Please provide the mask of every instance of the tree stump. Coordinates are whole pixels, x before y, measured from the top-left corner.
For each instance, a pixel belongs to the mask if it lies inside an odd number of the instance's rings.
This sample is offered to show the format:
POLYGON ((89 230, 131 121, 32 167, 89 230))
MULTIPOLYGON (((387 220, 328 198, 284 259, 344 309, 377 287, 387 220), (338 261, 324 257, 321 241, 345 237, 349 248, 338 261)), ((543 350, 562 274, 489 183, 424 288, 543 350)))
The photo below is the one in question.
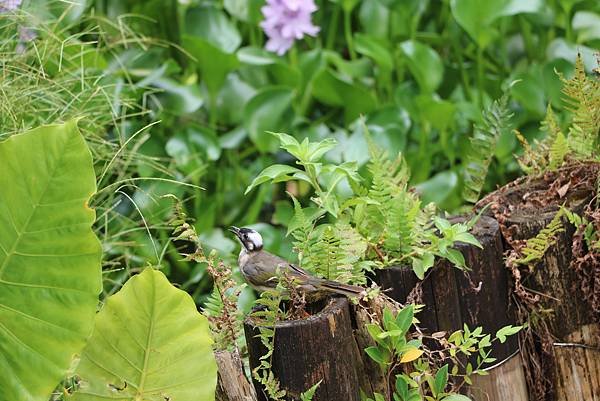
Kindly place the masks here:
POLYGON ((254 388, 245 376, 241 359, 239 354, 236 349, 235 351, 219 351, 215 352, 215 357, 218 368, 218 378, 215 399, 218 401, 257 401, 257 397, 254 388))
POLYGON ((501 401, 505 400, 516 401, 529 401, 528 393, 523 364, 520 354, 516 354, 497 366, 486 369, 490 374, 486 376, 478 376, 474 378, 473 383, 467 390, 472 399, 476 401, 501 401))
MULTIPOLYGON (((344 298, 333 298, 321 311, 305 319, 279 322, 275 325, 274 348, 272 359, 272 372, 286 391, 288 400, 299 400, 300 395, 322 379, 312 401, 334 401, 341 400, 360 401, 359 379, 356 364, 356 344, 354 340, 348 300, 344 298)), ((267 352, 258 338, 259 330, 252 318, 247 318, 244 323, 245 334, 248 347, 251 369, 256 368, 260 363, 259 358, 267 352)), ((258 382, 254 381, 259 401, 269 400, 258 382)))
MULTIPOLYGON (((526 268, 519 268, 524 290, 538 299, 532 322, 539 328, 542 323, 548 327, 549 335, 538 329, 536 342, 529 340, 529 352, 536 352, 539 359, 528 366, 529 374, 536 372, 530 379, 530 392, 532 401, 544 400, 571 401, 600 401, 600 326, 593 322, 591 306, 586 303, 577 273, 571 268, 573 235, 575 229, 563 219, 565 231, 557 235, 555 244, 548 249, 541 261, 530 270, 526 268), (549 355, 550 359, 541 355, 549 355)), ((595 196, 599 163, 581 163, 548 173, 535 179, 521 179, 487 196, 477 206, 490 204, 489 213, 493 214, 503 226, 503 234, 508 244, 515 244, 535 236, 554 218, 560 204, 577 213, 581 213, 584 207, 595 196)))
MULTIPOLYGON (((508 273, 503 264, 503 245, 499 224, 490 217, 482 216, 473 229, 472 234, 482 243, 483 249, 464 243, 457 243, 456 247, 463 255, 470 271, 462 272, 451 265, 448 261, 439 260, 421 284, 409 267, 396 267, 384 269, 377 272, 376 281, 384 288, 393 288, 387 294, 400 302, 405 302, 416 286, 420 285, 421 297, 416 301, 426 305, 425 309, 417 316, 428 333, 439 331, 451 332, 463 329, 464 323, 471 328, 482 326, 484 332, 494 334, 499 329, 514 322, 512 313, 509 309, 509 284, 508 273)), ((490 368, 487 376, 474 377, 473 387, 480 387, 479 396, 475 396, 476 401, 499 401, 507 398, 496 398, 503 393, 502 387, 508 382, 514 383, 511 388, 513 400, 527 399, 527 388, 520 385, 524 380, 520 357, 514 355, 518 349, 517 339, 509 337, 505 344, 494 344, 491 356, 497 358, 496 363, 507 362, 495 368, 490 368)), ((464 218, 454 218, 453 222, 464 221, 464 218)), ((471 362, 475 366, 475 357, 471 362)))
MULTIPOLYGON (((525 285, 539 295, 541 309, 547 312, 544 317, 553 338, 553 355, 552 372, 543 372, 552 377, 556 401, 600 401, 600 327, 592 321, 590 306, 585 302, 577 274, 570 266, 572 257, 571 246, 573 239, 574 227, 563 221, 566 228, 564 232, 558 235, 556 244, 548 249, 541 262, 537 264, 529 275, 523 278, 525 285)), ((540 212, 529 211, 524 213, 514 213, 506 219, 506 224, 511 230, 513 240, 522 240, 534 237, 552 220, 556 211, 540 212)))

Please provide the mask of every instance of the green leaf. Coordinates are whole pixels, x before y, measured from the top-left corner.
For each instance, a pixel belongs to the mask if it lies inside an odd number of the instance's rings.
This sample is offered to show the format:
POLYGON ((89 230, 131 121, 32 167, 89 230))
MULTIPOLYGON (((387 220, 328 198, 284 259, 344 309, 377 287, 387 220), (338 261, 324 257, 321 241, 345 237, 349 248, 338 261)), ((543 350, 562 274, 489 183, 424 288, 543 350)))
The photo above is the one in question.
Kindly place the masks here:
POLYGON ((470 244, 476 246, 480 248, 482 247, 481 243, 470 233, 466 232, 461 232, 463 233, 459 233, 453 238, 457 241, 458 241, 470 244))
POLYGON ((214 401, 217 371, 212 349, 207 319, 198 313, 193 300, 187 293, 172 286, 162 272, 148 267, 142 273, 131 278, 118 293, 108 298, 102 310, 97 314, 94 332, 82 354, 76 373, 81 379, 80 389, 74 394, 74 401, 89 401, 101 398, 137 401, 138 400, 165 399, 185 401, 214 401))
POLYGON ((578 38, 580 43, 585 42, 589 40, 600 39, 600 15, 597 13, 589 11, 579 11, 575 13, 572 22, 573 29, 578 33, 578 38))
POLYGON ((506 337, 513 335, 519 332, 522 328, 522 326, 514 326, 510 325, 502 328, 498 330, 496 334, 496 338, 501 342, 499 343, 503 343, 506 341, 506 337))
POLYGON ((376 101, 371 93, 359 85, 343 79, 338 76, 330 69, 325 69, 316 75, 313 86, 313 94, 316 99, 325 104, 333 106, 339 106, 344 108, 345 122, 348 123, 353 121, 362 114, 367 114, 376 108, 376 101))
POLYGON ((383 332, 379 325, 375 324, 367 324, 366 326, 367 330, 372 338, 377 341, 377 340, 381 338, 379 337, 383 332))
POLYGON ((357 52, 373 59, 383 71, 388 72, 393 69, 393 60, 391 52, 381 43, 375 38, 365 34, 357 33, 355 36, 354 44, 357 52))
POLYGON ((466 266, 466 260, 465 262, 464 256, 461 252, 455 249, 447 249, 447 253, 445 256, 449 261, 459 268, 465 268, 466 266))
POLYGON ((451 0, 451 9, 454 17, 480 47, 486 47, 498 34, 497 30, 492 27, 493 23, 500 17, 513 15, 521 13, 532 13, 540 11, 544 5, 543 0, 533 0, 529 1, 515 0, 497 0, 482 2, 475 0, 451 0))
POLYGON ((235 69, 238 65, 238 60, 236 56, 225 52, 206 40, 201 38, 187 35, 182 35, 182 44, 184 48, 194 58, 201 73, 204 82, 212 98, 216 98, 220 88, 222 87, 229 72, 235 69))
MULTIPOLYGON (((227 18, 226 14, 211 5, 207 5, 188 9, 185 20, 185 33, 191 36, 201 38, 205 40, 223 52, 231 54, 238 48, 242 40, 240 35, 234 24, 227 18)), ((212 63, 216 60, 210 60, 212 63)))
POLYGON ((224 0, 223 4, 226 10, 229 14, 242 21, 251 23, 256 24, 262 19, 262 15, 260 11, 261 6, 264 4, 264 0, 224 0))
POLYGON ((441 368, 439 369, 435 376, 434 387, 432 390, 435 397, 436 397, 443 392, 447 384, 448 376, 448 364, 446 364, 441 368))
POLYGON ((444 67, 441 58, 435 50, 427 45, 413 40, 408 40, 400 44, 400 48, 405 56, 408 67, 418 84, 422 92, 428 93, 433 92, 438 88, 442 81, 444 71, 444 67))
POLYGON ((252 189, 261 184, 268 181, 279 182, 291 179, 293 178, 289 175, 298 172, 302 171, 292 166, 276 164, 268 167, 261 172, 252 182, 248 187, 245 192, 245 194, 249 193, 252 189))
POLYGON ((413 305, 408 305, 401 310, 396 317, 396 323, 400 330, 405 334, 407 333, 409 329, 412 324, 414 315, 414 309, 413 305))
POLYGON ((367 348, 366 347, 365 351, 371 358, 372 359, 378 363, 384 365, 388 363, 387 359, 379 348, 374 346, 372 346, 367 348))
POLYGON ((428 180, 419 184, 416 186, 417 190, 421 195, 422 202, 425 204, 432 202, 442 208, 445 202, 449 202, 458 189, 458 178, 456 172, 452 171, 442 171, 432 177, 428 180))
POLYGON ((43 126, 19 135, 14 135, 0 144, 0 286, 0 400, 46 400, 69 368, 73 356, 81 350, 92 330, 95 311, 101 289, 101 245, 91 229, 96 213, 87 206, 87 202, 96 189, 92 157, 73 120, 61 125, 43 126))
POLYGON ((301 393, 300 397, 301 401, 311 401, 313 398, 316 391, 323 380, 321 379, 306 391, 302 393, 301 393))
POLYGON ((406 400, 408 398, 409 394, 409 388, 408 383, 404 376, 399 374, 396 378, 396 384, 395 382, 396 391, 400 396, 402 400, 406 400))
POLYGON ((251 139, 258 149, 263 152, 274 152, 277 148, 277 140, 273 135, 268 133, 268 131, 285 131, 290 124, 290 120, 293 115, 291 108, 291 104, 294 97, 294 93, 291 89, 284 87, 271 87, 260 90, 246 105, 244 112, 244 125, 248 132, 251 139))
POLYGON ((416 257, 412 259, 412 268, 417 277, 421 280, 423 280, 425 275, 425 269, 423 265, 423 260, 416 257))
POLYGON ((259 66, 271 65, 275 64, 279 62, 277 56, 273 53, 267 51, 261 48, 253 47, 245 47, 240 49, 237 53, 238 58, 241 63, 250 65, 259 66))

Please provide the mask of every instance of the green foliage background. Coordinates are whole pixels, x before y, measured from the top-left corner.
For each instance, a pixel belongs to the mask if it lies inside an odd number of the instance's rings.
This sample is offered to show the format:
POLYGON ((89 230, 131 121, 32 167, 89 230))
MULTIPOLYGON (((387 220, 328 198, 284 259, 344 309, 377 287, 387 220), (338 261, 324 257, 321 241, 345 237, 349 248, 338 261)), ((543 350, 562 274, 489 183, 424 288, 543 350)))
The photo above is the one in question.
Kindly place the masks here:
MULTIPOLYGON (((300 41, 282 58, 266 52, 260 26, 262 0, 185 1, 167 0, 80 0, 72 2, 25 0, 20 21, 3 22, 2 41, 3 66, 12 66, 2 78, 2 136, 42 123, 82 116, 83 132, 94 153, 99 192, 92 202, 99 212, 95 228, 104 246, 104 296, 116 292, 130 275, 148 264, 161 265, 166 275, 202 305, 212 285, 203 266, 182 262, 165 223, 172 213, 172 202, 160 197, 169 192, 185 200, 186 213, 193 218, 203 243, 229 255, 237 246, 222 228, 231 225, 259 228, 270 252, 291 256, 291 239, 284 236, 294 208, 284 191, 289 190, 304 204, 311 194, 307 185, 262 185, 244 196, 244 191, 258 173, 273 163, 292 164, 292 160, 279 149, 277 139, 265 131, 286 132, 300 140, 335 138, 340 145, 326 155, 329 162, 357 161, 364 169, 369 157, 362 122, 366 124, 374 141, 393 155, 402 151, 424 204, 433 200, 450 212, 462 206, 463 178, 475 125, 483 126, 482 111, 508 89, 513 125, 529 140, 542 135, 538 126, 549 102, 565 123, 557 71, 570 76, 577 51, 581 51, 588 71, 595 67, 594 50, 600 48, 600 4, 594 0, 491 0, 484 3, 472 0, 408 1, 384 0, 320 0, 313 22, 322 28, 318 36, 300 41), (36 32, 37 39, 20 43, 24 51, 13 54, 23 26, 36 32)), ((520 173, 512 154, 518 151, 517 139, 510 131, 499 136, 484 191, 506 182, 520 173)), ((241 299, 251 299, 248 290, 241 299)))

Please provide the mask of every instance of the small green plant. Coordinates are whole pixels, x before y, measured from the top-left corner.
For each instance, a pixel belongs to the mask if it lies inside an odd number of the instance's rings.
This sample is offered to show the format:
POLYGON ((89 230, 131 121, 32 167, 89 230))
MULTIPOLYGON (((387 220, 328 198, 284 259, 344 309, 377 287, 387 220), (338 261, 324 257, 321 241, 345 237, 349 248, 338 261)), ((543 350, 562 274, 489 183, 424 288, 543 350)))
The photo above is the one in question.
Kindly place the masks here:
POLYGON ((490 357, 492 342, 504 343, 507 337, 516 334, 521 330, 522 326, 507 326, 500 329, 493 338, 490 334, 483 334, 481 326, 472 331, 465 325, 464 329, 454 332, 446 340, 442 334, 430 337, 441 345, 442 350, 435 357, 430 350, 424 347, 415 325, 415 309, 413 305, 407 305, 395 314, 388 309, 384 310, 382 325, 370 324, 367 328, 376 345, 366 348, 365 352, 383 369, 389 386, 394 376, 394 389, 388 389, 388 397, 381 394, 374 394, 374 401, 383 401, 391 399, 398 401, 454 401, 469 400, 469 398, 457 393, 461 387, 472 383, 471 376, 488 374, 482 368, 483 364, 495 362, 495 358, 490 357), (465 365, 462 359, 470 358, 477 354, 475 367, 468 361, 465 365), (451 361, 441 366, 436 366, 435 361, 447 359, 451 361))
POLYGON ((555 170, 562 166, 565 161, 574 160, 584 161, 589 160, 597 160, 598 156, 600 128, 600 80, 586 74, 581 55, 577 56, 574 74, 570 79, 565 78, 563 74, 559 74, 562 84, 563 102, 572 116, 570 124, 565 135, 551 106, 548 105, 546 116, 541 125, 541 130, 547 134, 542 140, 534 142, 534 146, 530 145, 524 137, 517 132, 517 136, 524 150, 524 154, 516 159, 524 172, 530 175, 534 175, 555 170))
POLYGON ((283 400, 286 395, 286 390, 281 388, 279 380, 275 376, 272 370, 272 357, 274 349, 274 342, 276 326, 277 322, 285 320, 286 314, 280 308, 285 288, 280 281, 275 288, 263 291, 260 296, 255 302, 260 308, 252 313, 259 331, 258 337, 266 350, 265 354, 260 357, 260 363, 252 372, 252 377, 263 386, 270 399, 275 400, 283 400))
POLYGON ((537 261, 541 260, 549 248, 557 242, 557 235, 564 231, 564 228, 561 219, 565 213, 563 208, 557 212, 549 223, 534 237, 527 240, 523 248, 518 250, 519 256, 512 261, 517 264, 533 266, 537 261))
POLYGON ((478 201, 480 194, 485 182, 489 167, 496 149, 497 142, 502 134, 508 131, 510 122, 512 115, 509 110, 508 105, 508 95, 506 92, 500 99, 493 102, 483 113, 483 122, 481 126, 476 126, 471 142, 471 146, 466 161, 466 166, 464 172, 464 183, 463 197, 467 202, 474 203, 478 201))
POLYGON ((290 194, 294 207, 294 215, 288 226, 288 231, 295 239, 294 245, 302 267, 324 277, 344 282, 365 283, 365 271, 400 263, 410 264, 419 278, 423 279, 427 270, 433 266, 436 257, 447 259, 460 269, 467 269, 463 255, 452 246, 459 241, 481 246, 469 231, 475 221, 453 224, 436 214, 435 205, 422 206, 417 194, 408 187, 410 174, 402 156, 390 159, 387 153, 376 146, 366 132, 372 160, 367 165, 368 175, 360 175, 355 163, 332 164, 322 157, 335 146, 335 141, 329 139, 316 143, 305 139, 301 142, 286 134, 276 134, 285 150, 297 159, 296 164, 302 168, 285 165, 275 165, 268 167, 257 176, 247 190, 266 182, 282 182, 296 180, 308 183, 314 192, 312 199, 315 205, 303 208, 294 195, 290 194), (352 194, 342 195, 335 189, 344 180, 352 190, 352 194), (320 223, 328 215, 335 221, 320 223))

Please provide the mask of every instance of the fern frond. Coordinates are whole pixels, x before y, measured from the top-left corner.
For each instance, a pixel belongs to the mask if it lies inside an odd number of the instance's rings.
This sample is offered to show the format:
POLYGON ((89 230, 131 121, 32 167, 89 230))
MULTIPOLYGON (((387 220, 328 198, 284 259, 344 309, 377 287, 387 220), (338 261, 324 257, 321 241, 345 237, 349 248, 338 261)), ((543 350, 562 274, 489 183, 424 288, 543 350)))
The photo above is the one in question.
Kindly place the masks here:
POLYGON ((345 222, 338 222, 335 226, 336 235, 340 238, 339 245, 339 250, 340 258, 335 273, 335 280, 345 283, 363 284, 367 281, 363 270, 364 264, 358 263, 364 258, 367 248, 367 242, 359 232, 349 224, 345 222))
POLYGON ((564 228, 561 219, 564 213, 562 209, 555 214, 555 215, 548 225, 541 230, 536 236, 526 241, 526 245, 520 251, 521 257, 514 260, 516 264, 530 265, 542 259, 548 249, 556 243, 558 234, 564 231, 564 228))
POLYGON ((206 300, 203 307, 203 312, 205 316, 210 317, 217 317, 222 315, 224 305, 219 291, 218 286, 213 286, 213 290, 206 300))
POLYGON ((563 84, 562 92, 564 96, 563 100, 567 109, 573 113, 573 117, 567 140, 570 149, 578 156, 582 158, 590 158, 594 153, 597 148, 600 125, 600 81, 587 76, 581 55, 578 55, 576 62, 574 76, 567 80, 562 74, 560 77, 563 84))
POLYGON ((483 124, 475 128, 474 134, 471 140, 471 146, 466 159, 466 167, 464 171, 464 183, 463 197, 467 202, 476 203, 479 198, 480 193, 485 181, 491 161, 495 151, 498 139, 502 133, 506 132, 509 128, 510 119, 512 115, 508 108, 508 95, 504 94, 500 99, 493 102, 490 106, 483 114, 483 124))
POLYGON ((414 194, 406 193, 405 196, 398 196, 392 200, 392 206, 386 218, 388 223, 384 235, 384 246, 394 254, 399 255, 406 254, 410 252, 415 241, 415 237, 419 228, 417 221, 418 217, 421 211, 420 206, 420 201, 414 198, 414 194))
MULTIPOLYGON (((331 225, 324 226, 319 239, 311 248, 311 262, 310 270, 320 276, 330 280, 336 280, 338 273, 338 267, 341 263, 342 256, 340 252, 340 239, 336 234, 333 226, 331 225)), ((303 264, 304 269, 308 267, 303 264)))
POLYGON ((367 166, 372 178, 371 187, 367 195, 375 201, 383 205, 388 203, 390 199, 406 191, 410 175, 407 164, 400 153, 395 159, 390 160, 386 151, 379 149, 372 145, 370 149, 371 159, 367 166))
POLYGON ((302 208, 302 207, 296 198, 290 194, 294 205, 294 215, 288 226, 288 234, 291 234, 295 240, 293 243, 294 249, 298 256, 299 263, 302 267, 312 271, 314 263, 311 260, 313 253, 311 249, 315 242, 315 237, 314 233, 315 229, 315 221, 323 214, 318 212, 309 214, 307 210, 302 208))
POLYGON ((561 133, 561 129, 550 103, 548 104, 545 118, 542 120, 540 129, 544 132, 546 132, 546 138, 548 142, 553 142, 559 133, 561 133))
POLYGON ((563 163, 565 158, 569 151, 567 140, 563 134, 559 131, 556 136, 551 145, 549 151, 549 161, 548 168, 551 170, 555 170, 559 168, 563 163))
POLYGON ((528 175, 540 173, 543 169, 543 165, 545 164, 543 153, 535 152, 534 150, 525 137, 517 130, 513 130, 514 134, 521 145, 523 149, 523 155, 516 157, 517 162, 523 171, 528 175))

